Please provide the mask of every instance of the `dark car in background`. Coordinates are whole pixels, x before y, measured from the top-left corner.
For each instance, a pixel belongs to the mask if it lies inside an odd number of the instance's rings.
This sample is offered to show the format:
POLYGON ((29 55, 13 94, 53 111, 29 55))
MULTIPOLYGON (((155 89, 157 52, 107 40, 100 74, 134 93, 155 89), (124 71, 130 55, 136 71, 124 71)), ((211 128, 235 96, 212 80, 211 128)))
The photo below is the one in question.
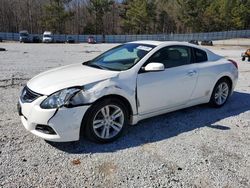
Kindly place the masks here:
POLYGON ((88 39, 88 43, 91 44, 96 44, 96 41, 94 37, 93 36, 89 36, 88 39))
POLYGON ((22 31, 20 31, 19 34, 19 42, 21 43, 24 42, 22 43, 26 43, 30 42, 30 37, 28 31, 24 30, 22 31))
POLYGON ((75 39, 73 37, 69 36, 67 36, 66 42, 69 43, 75 43, 75 39))
POLYGON ((41 43, 42 42, 41 38, 37 35, 33 36, 32 42, 35 43, 41 43))
POLYGON ((208 46, 213 46, 213 42, 210 40, 203 40, 205 41, 201 41, 201 45, 208 46))
POLYGON ((190 40, 189 43, 197 45, 199 45, 199 44, 198 40, 190 40))

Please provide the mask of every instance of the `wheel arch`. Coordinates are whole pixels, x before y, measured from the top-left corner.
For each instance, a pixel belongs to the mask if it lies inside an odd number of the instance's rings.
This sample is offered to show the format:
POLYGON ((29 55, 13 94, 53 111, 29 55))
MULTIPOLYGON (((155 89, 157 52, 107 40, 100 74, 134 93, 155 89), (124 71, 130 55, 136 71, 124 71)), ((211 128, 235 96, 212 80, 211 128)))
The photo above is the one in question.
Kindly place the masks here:
POLYGON ((216 81, 214 84, 213 89, 211 93, 210 98, 210 100, 214 89, 216 85, 220 80, 225 79, 229 81, 230 85, 230 93, 232 93, 233 81, 231 77, 227 75, 222 75, 224 76, 220 76, 216 81))
POLYGON ((214 85, 212 92, 210 96, 209 104, 213 107, 217 108, 221 107, 225 104, 228 99, 228 97, 232 94, 233 88, 233 81, 230 77, 230 76, 225 75, 221 77, 220 77, 214 85), (229 91, 227 95, 227 98, 223 102, 219 104, 217 103, 215 97, 214 99, 214 94, 216 90, 218 84, 225 82, 225 81, 227 82, 229 87, 229 91))
POLYGON ((98 103, 100 101, 107 99, 116 99, 122 102, 128 110, 128 114, 129 116, 133 114, 133 111, 132 106, 129 101, 128 99, 127 99, 123 96, 116 94, 110 94, 108 95, 102 96, 102 97, 96 100, 93 104, 98 103))
POLYGON ((226 75, 225 75, 221 77, 217 80, 217 81, 214 86, 215 88, 215 86, 220 80, 225 79, 228 81, 229 81, 230 87, 230 92, 231 92, 233 84, 232 78, 230 76, 226 75))
POLYGON ((80 138, 84 130, 85 126, 86 119, 88 118, 91 106, 103 100, 108 99, 116 99, 120 101, 125 105, 126 109, 128 109, 128 121, 131 122, 131 118, 133 114, 133 110, 132 106, 129 101, 128 99, 127 99, 123 96, 116 94, 111 94, 103 96, 102 97, 96 100, 96 101, 92 103, 89 109, 87 110, 82 119, 80 131, 80 138))

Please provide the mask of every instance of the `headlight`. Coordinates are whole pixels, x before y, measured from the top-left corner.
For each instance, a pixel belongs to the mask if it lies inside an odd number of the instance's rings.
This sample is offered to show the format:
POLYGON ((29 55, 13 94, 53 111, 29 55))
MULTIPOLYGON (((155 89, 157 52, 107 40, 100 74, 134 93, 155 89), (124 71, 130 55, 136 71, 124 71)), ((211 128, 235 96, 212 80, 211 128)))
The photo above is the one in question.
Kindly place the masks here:
POLYGON ((48 109, 59 108, 66 105, 69 105, 70 102, 74 96, 82 90, 82 88, 67 88, 69 89, 64 89, 57 92, 51 95, 47 98, 41 103, 40 107, 44 109, 48 109))

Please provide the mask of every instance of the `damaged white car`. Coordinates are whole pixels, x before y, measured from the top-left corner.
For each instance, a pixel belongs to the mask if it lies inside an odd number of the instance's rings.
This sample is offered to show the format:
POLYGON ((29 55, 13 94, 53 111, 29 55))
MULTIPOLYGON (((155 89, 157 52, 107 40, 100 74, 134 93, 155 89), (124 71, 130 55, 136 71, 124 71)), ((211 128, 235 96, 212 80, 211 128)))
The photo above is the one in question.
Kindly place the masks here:
POLYGON ((209 103, 216 107, 220 107, 224 105, 234 89, 238 78, 238 72, 237 65, 234 61, 226 59, 213 53, 210 51, 188 43, 178 42, 138 41, 120 45, 104 53, 92 60, 81 64, 74 64, 58 68, 42 73, 30 80, 22 90, 18 105, 18 109, 21 120, 26 129, 32 133, 46 140, 62 142, 79 140, 81 135, 85 135, 92 140, 105 143, 117 139, 122 133, 125 127, 129 124, 134 124, 143 119, 199 104, 204 103, 209 103))

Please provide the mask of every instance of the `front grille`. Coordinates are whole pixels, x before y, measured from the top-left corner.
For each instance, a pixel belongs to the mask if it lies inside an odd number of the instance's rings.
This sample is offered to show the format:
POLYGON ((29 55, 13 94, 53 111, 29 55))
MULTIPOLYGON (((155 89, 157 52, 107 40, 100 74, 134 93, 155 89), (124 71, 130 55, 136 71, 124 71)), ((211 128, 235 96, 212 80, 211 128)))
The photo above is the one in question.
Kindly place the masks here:
POLYGON ((21 96, 21 98, 20 96, 22 102, 25 103, 30 103, 32 102, 39 97, 43 95, 36 93, 32 91, 31 91, 26 85, 23 89, 21 96))

